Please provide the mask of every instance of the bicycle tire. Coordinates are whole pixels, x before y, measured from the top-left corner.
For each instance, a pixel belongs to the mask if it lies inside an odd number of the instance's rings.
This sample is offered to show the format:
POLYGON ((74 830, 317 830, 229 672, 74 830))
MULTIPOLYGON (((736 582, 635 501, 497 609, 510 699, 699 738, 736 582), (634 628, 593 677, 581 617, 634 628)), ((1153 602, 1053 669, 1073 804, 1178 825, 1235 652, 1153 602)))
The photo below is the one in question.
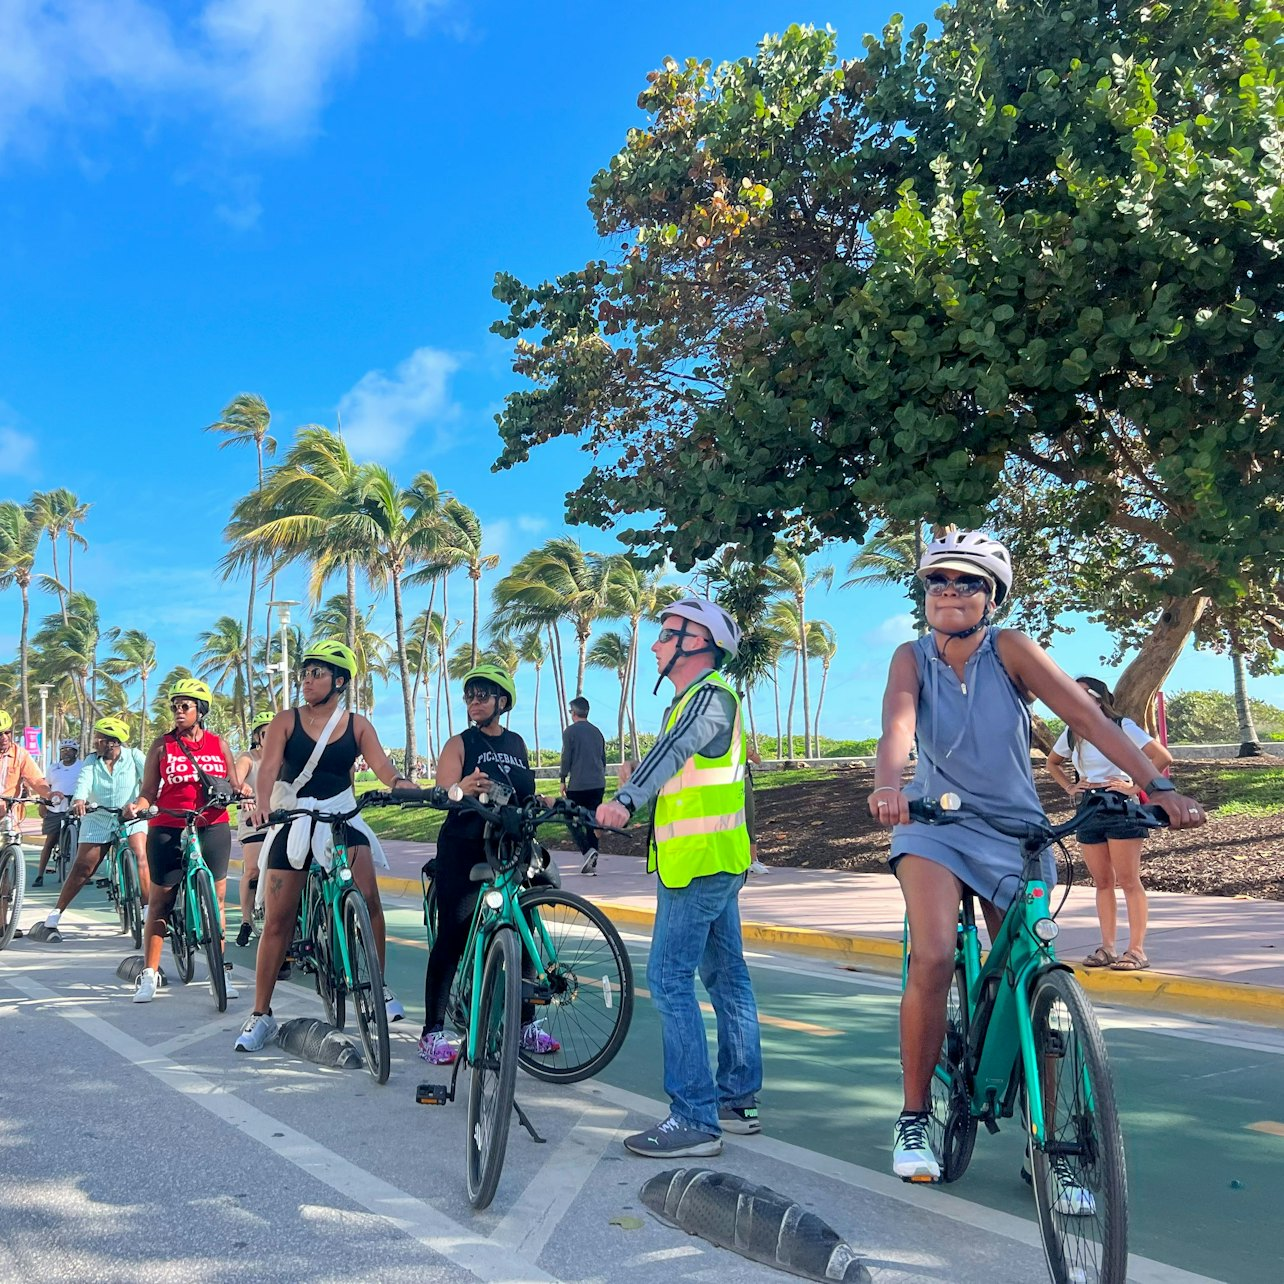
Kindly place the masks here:
POLYGON ((170 943, 178 977, 182 983, 187 984, 193 979, 195 968, 194 956, 195 946, 187 921, 186 910, 186 885, 181 881, 177 888, 173 908, 170 915, 169 930, 170 943))
POLYGON ((1122 1134, 1104 1038, 1087 998, 1071 974, 1057 970, 1043 974, 1035 984, 1031 1009, 1036 1055, 1040 1064, 1047 1136, 1045 1148, 1032 1147, 1033 1188, 1040 1230, 1051 1279, 1057 1284, 1089 1279, 1098 1284, 1125 1284, 1127 1273, 1127 1180, 1122 1134), (1071 1215, 1062 1205, 1068 1187, 1085 1190, 1091 1198, 1091 1211, 1071 1215))
POLYGON ((504 1162, 513 1105, 520 1036, 521 979, 520 972, 521 948, 514 930, 503 925, 494 931, 487 945, 476 1015, 479 1027, 475 1032, 478 1053, 471 1066, 467 1124, 467 1187, 470 1204, 481 1211, 490 1205, 497 1187, 504 1162))
POLYGON ((76 839, 80 825, 74 820, 70 820, 61 825, 55 859, 55 868, 60 884, 65 882, 75 855, 76 839))
POLYGON ((125 931, 132 936, 134 947, 139 950, 142 946, 143 924, 143 910, 139 885, 139 874, 136 854, 127 846, 121 856, 121 893, 123 901, 121 916, 125 923, 125 931))
POLYGON ((25 865, 20 845, 10 842, 0 847, 0 949, 7 947, 13 940, 23 905, 26 876, 25 865))
POLYGON ((519 1066, 532 1076, 545 1082, 574 1083, 598 1074, 616 1056, 628 1033, 634 1008, 635 991, 631 960, 615 926, 597 906, 573 893, 551 888, 534 888, 519 894, 519 910, 528 917, 539 915, 531 927, 538 946, 544 947, 539 923, 550 938, 555 958, 542 960, 551 981, 546 1004, 537 1008, 547 1032, 561 1044, 559 1052, 540 1055, 519 1048, 519 1066))
POLYGON ((129 935, 131 928, 131 921, 129 907, 129 898, 126 891, 125 852, 130 850, 126 845, 116 846, 112 856, 108 888, 109 896, 117 915, 120 934, 129 935))
POLYGON ((223 952, 221 923, 212 878, 202 872, 197 882, 198 936, 204 952, 210 979, 210 987, 219 1013, 224 1012, 227 1007, 226 975, 223 952))
POLYGON ((342 919, 351 971, 348 987, 369 1072, 378 1084, 386 1084, 390 1072, 390 1048, 387 1015, 383 994, 383 980, 367 905, 358 889, 352 888, 345 892, 341 905, 342 919))
POLYGON ((312 951, 316 990, 322 1001, 326 1020, 337 1029, 343 1030, 346 1023, 346 1003, 342 981, 336 974, 335 952, 333 946, 330 912, 324 898, 320 878, 310 872, 306 886, 305 920, 312 951))
POLYGON ((941 1167, 940 1182, 949 1183, 960 1178, 969 1166, 976 1140, 977 1120, 971 1111, 965 1065, 968 1040, 968 1011, 966 993, 966 976, 963 964, 958 962, 947 1000, 947 1023, 941 1053, 931 1079, 929 1108, 931 1117, 929 1128, 933 1147, 941 1167))

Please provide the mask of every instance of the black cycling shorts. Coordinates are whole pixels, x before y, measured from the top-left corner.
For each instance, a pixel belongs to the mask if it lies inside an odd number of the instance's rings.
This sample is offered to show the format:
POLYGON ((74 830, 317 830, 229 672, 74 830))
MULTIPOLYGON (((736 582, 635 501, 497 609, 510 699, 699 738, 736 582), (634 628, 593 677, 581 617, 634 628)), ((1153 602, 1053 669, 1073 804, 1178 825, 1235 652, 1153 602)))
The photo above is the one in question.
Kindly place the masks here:
MULTIPOLYGON (((266 869, 285 871, 295 869, 287 857, 287 840, 291 823, 310 823, 305 820, 289 822, 275 837, 267 853, 266 869)), ((369 839, 365 833, 345 824, 342 828, 345 843, 349 853, 349 863, 352 862, 351 852, 354 847, 369 847, 369 839)), ((306 870, 311 866, 313 859, 310 850, 301 869, 306 870)))
MULTIPOLYGON (((181 879, 183 828, 154 826, 148 828, 146 854, 151 879, 157 886, 176 887, 181 879)), ((217 883, 226 879, 231 850, 231 829, 229 823, 223 822, 198 829, 202 856, 217 883)))
POLYGON ((1124 840, 1143 838, 1149 833, 1148 827, 1133 822, 1111 823, 1098 819, 1094 819, 1077 830, 1075 836, 1080 845, 1096 845, 1105 844, 1109 839, 1124 840))

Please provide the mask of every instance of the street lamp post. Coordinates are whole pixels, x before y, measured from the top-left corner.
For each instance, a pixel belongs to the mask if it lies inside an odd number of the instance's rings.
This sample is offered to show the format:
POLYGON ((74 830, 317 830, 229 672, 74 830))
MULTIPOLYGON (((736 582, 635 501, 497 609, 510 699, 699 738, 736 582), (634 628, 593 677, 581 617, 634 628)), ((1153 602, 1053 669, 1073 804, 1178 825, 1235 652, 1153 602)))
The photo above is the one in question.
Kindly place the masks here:
POLYGON ((267 605, 277 608, 280 628, 281 662, 281 690, 282 694, 281 709, 289 708, 289 676, 288 631, 290 623, 290 607, 299 604, 297 600, 272 600, 267 605))
POLYGON ((41 706, 41 768, 42 774, 47 773, 49 759, 47 735, 47 706, 48 696, 51 690, 51 684, 41 683, 38 688, 41 706))

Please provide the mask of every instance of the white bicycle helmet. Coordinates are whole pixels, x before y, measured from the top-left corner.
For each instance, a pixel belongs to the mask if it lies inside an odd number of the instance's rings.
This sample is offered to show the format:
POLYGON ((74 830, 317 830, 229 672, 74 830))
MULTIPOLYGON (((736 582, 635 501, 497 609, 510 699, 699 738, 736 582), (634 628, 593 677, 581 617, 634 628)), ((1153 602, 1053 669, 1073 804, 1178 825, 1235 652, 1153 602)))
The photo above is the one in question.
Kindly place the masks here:
POLYGON ((681 600, 662 609, 659 617, 677 616, 704 626, 709 632, 715 645, 729 658, 734 657, 738 652, 741 636, 740 627, 731 615, 719 605, 707 599, 693 597, 681 600))
POLYGON ((1009 594, 1014 579, 1010 555, 1004 545, 983 531, 956 531, 931 542, 923 553, 917 573, 921 579, 936 570, 951 569, 984 577, 992 584, 995 606, 1001 605, 1009 594))

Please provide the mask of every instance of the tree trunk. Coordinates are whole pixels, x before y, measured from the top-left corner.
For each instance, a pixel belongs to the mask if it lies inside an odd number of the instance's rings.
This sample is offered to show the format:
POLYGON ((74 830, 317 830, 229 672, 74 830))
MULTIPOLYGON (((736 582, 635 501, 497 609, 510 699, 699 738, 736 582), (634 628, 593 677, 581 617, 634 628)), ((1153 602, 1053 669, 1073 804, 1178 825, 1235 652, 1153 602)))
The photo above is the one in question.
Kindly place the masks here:
MULTIPOLYGON (((69 588, 64 587, 59 579, 57 567, 57 547, 56 536, 51 530, 50 535, 51 553, 53 576, 57 589, 60 605, 60 611, 64 625, 69 623, 67 600, 69 588)), ((68 537, 68 557, 70 569, 71 546, 72 540, 68 537)))
MULTIPOLYGON (((639 762, 641 757, 637 729, 636 706, 636 693, 639 665, 640 616, 631 621, 632 627, 631 650, 632 656, 629 680, 629 714, 631 759, 639 762)), ((623 746, 621 746, 621 760, 624 760, 623 746)))
POLYGON ((799 620, 799 659, 802 675, 803 717, 803 758, 813 756, 810 752, 810 713, 808 660, 805 612, 805 594, 801 592, 796 597, 799 620))
MULTIPOLYGON (((346 645, 355 652, 356 648, 357 616, 357 608, 355 599, 356 587, 356 567, 352 559, 345 562, 345 577, 347 598, 346 607, 346 645)), ((352 709, 357 694, 350 683, 345 693, 347 708, 352 709)))
POLYGON ((1234 697, 1238 726, 1240 745, 1237 756, 1241 758, 1262 756, 1263 751, 1258 739, 1247 691, 1247 671, 1244 657, 1241 652, 1233 650, 1231 655, 1234 677, 1234 697))
POLYGON ((470 647, 470 664, 476 667, 478 650, 479 598, 481 567, 475 569, 470 566, 469 573, 472 583, 472 596, 473 600, 471 642, 470 647))
POLYGON ((576 691, 577 698, 583 694, 587 649, 590 633, 590 629, 577 621, 576 630, 578 657, 576 691))
POLYGON ((1169 675, 1182 650, 1209 604, 1210 599, 1202 594, 1168 599, 1154 622, 1151 633, 1120 677, 1115 690, 1115 705, 1119 712, 1135 720, 1153 735, 1157 733, 1154 706, 1155 695, 1169 675))
POLYGON ((533 729, 536 766, 542 765, 540 761, 539 718, 539 706, 541 665, 535 665, 535 677, 533 711, 533 729))
POLYGON ((816 757, 821 756, 819 747, 821 714, 827 681, 829 664, 824 664, 822 671, 822 682, 817 703, 813 741, 816 757))
POLYGON ((752 694, 750 690, 746 689, 744 702, 750 729, 751 742, 756 752, 758 749, 758 742, 755 718, 752 700, 752 694))
POLYGON ((403 698, 406 739, 403 772, 410 781, 415 779, 414 769, 416 756, 414 714, 410 685, 410 678, 405 639, 404 619, 400 580, 400 568, 394 565, 391 576, 394 606, 394 616, 397 652, 403 698))
POLYGON ((777 760, 784 759, 783 749, 782 728, 780 702, 780 694, 778 676, 778 661, 772 660, 772 666, 774 703, 776 727, 777 751, 777 760))
POLYGON ((554 653, 554 663, 559 695, 559 727, 563 732, 567 725, 568 717, 567 706, 569 699, 567 693, 564 664, 564 657, 557 620, 551 623, 551 637, 554 653))
POLYGON ((1033 748, 1039 749, 1045 756, 1051 752, 1055 744, 1056 738, 1052 734, 1046 724, 1039 716, 1032 714, 1030 736, 1033 748))
MULTIPOLYGON (((794 759, 793 720, 798 689, 799 669, 799 652, 795 651, 795 663, 792 677, 791 688, 786 717, 787 758, 794 759)), ((806 737, 804 733, 804 756, 806 753, 806 737)))

